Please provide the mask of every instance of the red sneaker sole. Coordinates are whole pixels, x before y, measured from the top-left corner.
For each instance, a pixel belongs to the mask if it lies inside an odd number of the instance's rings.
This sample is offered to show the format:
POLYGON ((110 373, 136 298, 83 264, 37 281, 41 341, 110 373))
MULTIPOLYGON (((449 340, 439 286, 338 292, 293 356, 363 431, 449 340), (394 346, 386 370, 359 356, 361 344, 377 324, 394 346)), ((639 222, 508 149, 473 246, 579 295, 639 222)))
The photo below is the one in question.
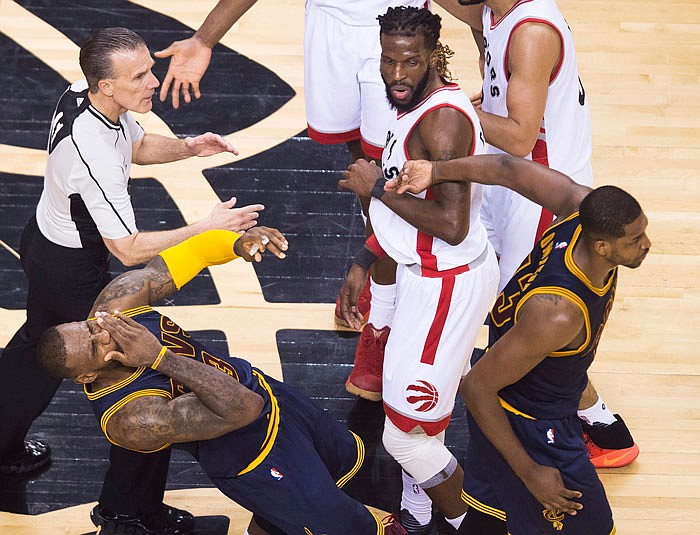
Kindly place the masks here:
POLYGON ((353 384, 348 380, 345 384, 346 391, 352 394, 371 401, 382 401, 382 396, 381 392, 377 392, 369 391, 362 389, 353 384))
POLYGON ((617 468, 625 466, 634 461, 638 456, 640 452, 638 445, 634 444, 632 447, 618 450, 609 450, 595 457, 591 457, 592 464, 597 468, 617 468))

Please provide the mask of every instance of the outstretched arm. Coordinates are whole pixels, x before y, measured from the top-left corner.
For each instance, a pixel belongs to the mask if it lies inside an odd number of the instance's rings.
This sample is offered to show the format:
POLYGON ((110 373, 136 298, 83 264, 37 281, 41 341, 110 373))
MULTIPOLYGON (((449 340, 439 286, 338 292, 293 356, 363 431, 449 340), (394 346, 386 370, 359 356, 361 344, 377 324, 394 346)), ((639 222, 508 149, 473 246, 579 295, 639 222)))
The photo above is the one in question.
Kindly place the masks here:
POLYGON ((238 156, 238 152, 233 145, 218 134, 209 132, 193 137, 187 137, 183 139, 166 137, 156 134, 145 133, 143 137, 132 145, 132 163, 143 165, 174 162, 195 156, 202 157, 210 156, 224 152, 228 152, 238 156))
POLYGON ((240 207, 236 207, 237 199, 234 197, 226 201, 217 204, 207 217, 189 225, 174 229, 159 231, 136 232, 122 238, 116 239, 103 238, 104 243, 111 253, 116 257, 126 266, 131 266, 146 263, 155 257, 158 253, 187 239, 209 230, 226 230, 239 233, 244 232, 257 224, 258 212, 264 209, 263 205, 257 204, 240 207))
POLYGON ((130 401, 107 421, 106 431, 109 437, 123 447, 143 451, 153 451, 172 443, 211 439, 247 425, 258 417, 263 407, 263 400, 259 395, 240 384, 236 379, 212 366, 206 365, 194 359, 178 355, 164 348, 158 339, 143 326, 121 313, 114 316, 100 312, 96 320, 100 326, 107 330, 122 350, 106 354, 106 360, 116 360, 129 367, 149 366, 188 386, 191 392, 171 400, 157 396, 147 396, 130 401))
POLYGON ((200 28, 191 38, 174 42, 167 48, 154 54, 158 58, 172 57, 160 93, 160 100, 165 102, 169 90, 171 94, 173 108, 178 108, 181 94, 186 103, 191 103, 190 88, 198 100, 201 96, 199 83, 209 65, 213 48, 231 27, 258 0, 220 0, 209 14, 200 28))
POLYGON ((564 217, 576 211, 582 200, 591 190, 591 188, 577 184, 564 174, 533 162, 508 155, 481 155, 442 162, 414 161, 406 162, 399 178, 388 181, 385 189, 399 193, 409 192, 417 193, 432 185, 447 181, 465 181, 504 186, 513 190, 547 209, 559 217, 564 217))
POLYGON ((531 297, 518 312, 518 320, 512 328, 488 350, 469 372, 460 386, 460 391, 466 402, 469 410, 484 434, 504 458, 536 499, 548 510, 560 510, 573 515, 583 506, 574 500, 581 497, 580 492, 566 488, 557 469, 536 463, 525 449, 515 433, 499 401, 499 390, 518 381, 544 359, 546 355, 570 344, 579 336, 583 326, 582 312, 570 301, 557 295, 542 294, 531 297))
POLYGON ((289 245, 283 235, 275 229, 264 227, 256 227, 241 235, 226 230, 212 230, 192 237, 162 252, 141 269, 127 271, 110 282, 98 296, 91 312, 122 310, 153 303, 166 297, 179 289, 203 269, 209 266, 225 263, 242 256, 246 261, 261 261, 261 252, 269 251, 279 258, 285 258, 285 251, 289 245))

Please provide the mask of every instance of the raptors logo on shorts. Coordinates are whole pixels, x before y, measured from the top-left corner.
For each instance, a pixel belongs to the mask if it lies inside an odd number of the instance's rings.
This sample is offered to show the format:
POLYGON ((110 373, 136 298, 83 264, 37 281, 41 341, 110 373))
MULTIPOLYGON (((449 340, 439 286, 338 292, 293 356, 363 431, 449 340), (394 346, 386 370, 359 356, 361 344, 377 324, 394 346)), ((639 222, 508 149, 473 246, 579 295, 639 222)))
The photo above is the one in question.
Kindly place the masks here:
POLYGON ((415 406, 415 410, 419 412, 427 412, 431 410, 437 405, 439 396, 437 388, 433 385, 423 380, 418 380, 417 382, 410 385, 406 388, 406 399, 410 404, 415 406))

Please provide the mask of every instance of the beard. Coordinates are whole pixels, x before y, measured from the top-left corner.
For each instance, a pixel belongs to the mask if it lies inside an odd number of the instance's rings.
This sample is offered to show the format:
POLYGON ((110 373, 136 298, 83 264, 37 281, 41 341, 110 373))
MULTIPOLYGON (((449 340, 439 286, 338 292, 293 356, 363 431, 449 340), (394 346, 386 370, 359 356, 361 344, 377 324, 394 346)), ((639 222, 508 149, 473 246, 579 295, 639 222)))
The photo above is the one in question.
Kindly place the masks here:
POLYGON ((387 97, 390 105, 400 113, 406 113, 415 107, 415 106, 421 99, 430 79, 431 69, 426 69, 425 74, 413 89, 413 93, 409 101, 404 104, 395 101, 391 92, 391 86, 400 84, 388 84, 385 82, 385 88, 387 97))

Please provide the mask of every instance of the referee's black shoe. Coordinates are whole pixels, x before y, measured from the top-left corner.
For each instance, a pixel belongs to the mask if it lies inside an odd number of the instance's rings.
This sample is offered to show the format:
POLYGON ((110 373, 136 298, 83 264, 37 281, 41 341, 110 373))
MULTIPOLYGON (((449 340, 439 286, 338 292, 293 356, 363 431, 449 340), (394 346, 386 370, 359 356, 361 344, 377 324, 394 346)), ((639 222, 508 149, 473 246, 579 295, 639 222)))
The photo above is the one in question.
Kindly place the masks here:
POLYGON ((4 462, 0 463, 0 474, 9 475, 20 476, 32 474, 48 465, 51 459, 49 446, 44 442, 37 440, 26 440, 23 445, 23 449, 16 455, 4 462))
POLYGON ((110 512, 98 504, 91 510, 90 519, 97 528, 100 535, 187 535, 193 532, 194 526, 194 518, 191 513, 163 504, 162 514, 144 518, 110 512))

